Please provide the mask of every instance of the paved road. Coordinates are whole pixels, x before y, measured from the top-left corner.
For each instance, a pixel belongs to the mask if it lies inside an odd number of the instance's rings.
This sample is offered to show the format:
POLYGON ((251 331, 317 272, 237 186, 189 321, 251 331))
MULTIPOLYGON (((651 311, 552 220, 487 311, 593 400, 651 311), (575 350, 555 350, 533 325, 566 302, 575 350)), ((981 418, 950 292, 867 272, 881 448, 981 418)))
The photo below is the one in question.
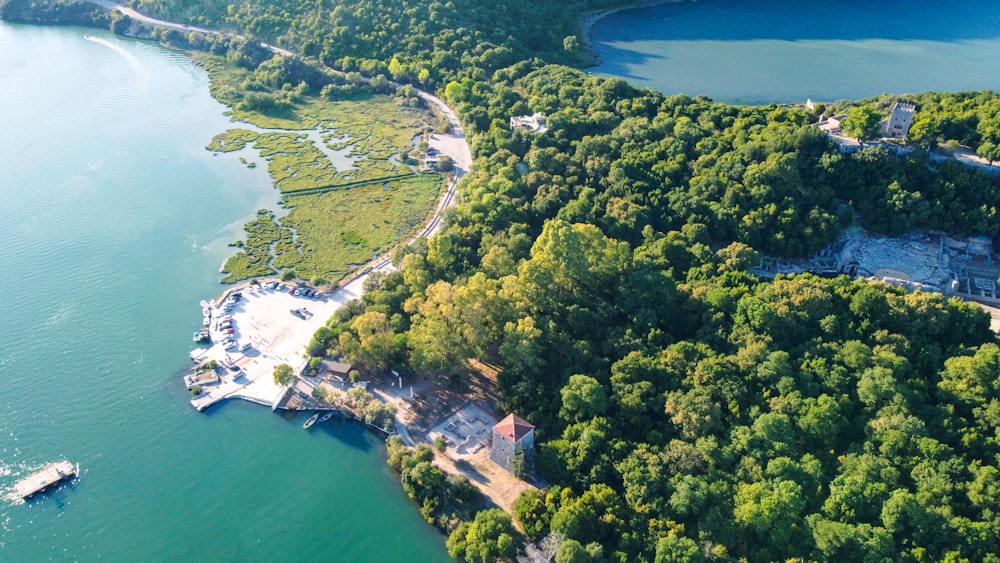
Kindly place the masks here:
POLYGON ((122 5, 106 0, 91 0, 91 2, 106 8, 110 11, 118 11, 130 17, 131 19, 139 21, 149 25, 189 32, 192 31, 208 34, 224 34, 220 31, 161 20, 144 15, 130 7, 122 5))
MULTIPOLYGON (((143 14, 130 7, 115 3, 108 0, 90 0, 94 3, 104 7, 110 11, 118 11, 128 16, 132 19, 151 26, 167 28, 187 32, 196 32, 211 35, 222 35, 234 37, 241 37, 241 36, 227 32, 157 19, 143 14)), ((290 51, 264 42, 260 42, 261 46, 270 51, 281 56, 290 57, 295 54, 290 51)))

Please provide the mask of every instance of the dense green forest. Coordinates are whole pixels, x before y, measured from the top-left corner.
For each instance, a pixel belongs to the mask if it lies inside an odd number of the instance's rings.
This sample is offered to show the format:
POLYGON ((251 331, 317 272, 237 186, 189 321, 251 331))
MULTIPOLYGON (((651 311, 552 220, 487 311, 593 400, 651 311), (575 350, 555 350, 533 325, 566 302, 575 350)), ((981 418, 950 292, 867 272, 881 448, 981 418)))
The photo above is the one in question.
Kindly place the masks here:
MULTIPOLYGON (((499 381, 505 407, 539 425, 538 472, 555 485, 519 500, 516 515, 530 541, 560 533, 565 560, 689 560, 743 557, 756 561, 797 558, 828 560, 982 560, 997 550, 998 521, 983 490, 997 490, 996 363, 1000 354, 980 308, 934 294, 910 293, 867 282, 804 276, 763 281, 747 275, 759 252, 798 255, 827 243, 852 217, 853 207, 872 228, 893 232, 914 228, 989 229, 998 195, 987 175, 955 163, 932 164, 923 152, 901 160, 881 148, 843 156, 808 123, 813 117, 802 110, 777 107, 738 108, 681 96, 667 97, 561 67, 524 64, 498 72, 492 84, 452 84, 445 93, 462 114, 479 159, 445 233, 396 254, 401 271, 372 281, 362 303, 343 309, 315 341, 375 367, 402 366, 446 380, 461 378, 464 358, 482 358, 504 366, 499 381), (502 116, 527 111, 546 111, 551 131, 545 136, 510 130, 502 116)), ((449 543, 456 555, 468 556, 466 537, 469 526, 456 529, 449 543)))
MULTIPOLYGON (((982 309, 957 300, 860 281, 803 276, 761 280, 746 273, 762 254, 794 257, 816 251, 852 224, 891 234, 917 229, 998 236, 999 186, 986 173, 918 151, 902 159, 879 147, 846 156, 813 126, 818 113, 784 106, 734 107, 682 95, 669 96, 551 64, 581 61, 576 25, 579 12, 606 4, 581 0, 566 3, 331 0, 295 3, 255 0, 230 4, 173 0, 135 4, 153 15, 224 27, 303 52, 307 59, 272 59, 247 38, 202 44, 255 73, 244 89, 278 100, 312 76, 311 90, 363 87, 360 81, 330 75, 324 67, 394 79, 438 90, 459 113, 477 160, 442 233, 395 252, 399 272, 370 278, 363 300, 346 305, 314 339, 312 353, 329 349, 373 370, 403 369, 460 385, 469 357, 498 364, 502 406, 538 426, 537 473, 552 485, 519 498, 514 515, 523 533, 499 510, 470 515, 468 486, 433 468, 427 448, 408 454, 392 444, 390 460, 426 517, 447 529, 452 554, 475 562, 511 558, 524 543, 558 538, 557 561, 821 560, 826 561, 996 561, 1000 531, 1000 352, 982 309), (511 114, 546 113, 549 132, 540 136, 508 127, 511 114)), ((991 93, 907 95, 920 107, 912 141, 930 144, 960 141, 993 159, 997 96, 991 93)), ((864 101, 885 111, 892 99, 864 101)), ((248 93, 232 90, 233 103, 248 93)))
POLYGON ((552 62, 577 63, 585 59, 577 39, 579 13, 585 10, 627 3, 613 0, 567 0, 560 2, 534 2, 519 0, 485 3, 474 0, 450 0, 446 2, 422 0, 309 0, 291 3, 281 0, 250 0, 238 2, 174 0, 132 0, 127 3, 143 12, 157 17, 231 29, 285 47, 337 69, 372 74, 384 71, 396 80, 415 83, 433 89, 459 76, 486 81, 493 71, 527 58, 540 57, 552 62))

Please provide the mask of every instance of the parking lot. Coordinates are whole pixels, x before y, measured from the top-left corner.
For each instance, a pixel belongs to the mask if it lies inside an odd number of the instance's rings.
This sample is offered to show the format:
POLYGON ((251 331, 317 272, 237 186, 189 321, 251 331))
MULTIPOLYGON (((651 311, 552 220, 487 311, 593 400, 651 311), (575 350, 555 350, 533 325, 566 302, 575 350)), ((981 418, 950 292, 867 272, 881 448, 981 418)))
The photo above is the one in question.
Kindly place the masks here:
POLYGON ((332 295, 322 294, 307 296, 289 291, 296 287, 285 283, 277 286, 265 283, 259 286, 243 287, 238 300, 220 303, 212 310, 211 331, 213 345, 198 357, 202 360, 214 359, 223 366, 234 366, 230 377, 225 377, 220 385, 203 388, 203 396, 195 398, 192 402, 197 407, 201 404, 211 404, 223 398, 236 397, 270 405, 283 390, 273 383, 273 372, 276 365, 286 363, 298 370, 307 360, 304 356, 306 346, 317 329, 324 325, 342 303, 357 296, 347 288, 342 288, 332 295))

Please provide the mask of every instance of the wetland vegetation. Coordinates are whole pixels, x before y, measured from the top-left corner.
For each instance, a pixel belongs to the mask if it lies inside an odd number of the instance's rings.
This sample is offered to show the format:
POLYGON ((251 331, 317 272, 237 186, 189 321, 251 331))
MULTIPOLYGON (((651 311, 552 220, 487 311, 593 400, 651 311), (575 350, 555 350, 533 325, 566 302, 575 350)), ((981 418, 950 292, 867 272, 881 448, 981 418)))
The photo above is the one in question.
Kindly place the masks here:
POLYGON ((318 276, 327 280, 340 279, 377 254, 388 250, 421 224, 436 201, 442 182, 439 174, 420 174, 396 180, 377 182, 317 194, 291 195, 284 201, 290 212, 278 220, 272 212, 264 210, 245 227, 247 234, 243 249, 226 262, 224 282, 233 282, 243 279, 272 275, 281 270, 294 270, 301 279, 312 279, 318 276))
POLYGON ((440 174, 419 174, 414 166, 407 164, 414 138, 428 128, 429 115, 418 109, 410 91, 396 97, 361 89, 352 99, 330 99, 329 95, 316 94, 303 82, 301 88, 279 90, 282 106, 253 110, 236 98, 246 99, 246 91, 266 89, 262 84, 276 82, 269 70, 251 72, 219 56, 201 53, 195 57, 209 71, 214 95, 232 103, 232 118, 241 125, 215 136, 206 148, 220 153, 254 150, 267 162, 268 172, 276 188, 283 194, 282 205, 290 211, 281 219, 271 212, 262 212, 245 226, 246 240, 241 250, 224 264, 225 283, 291 270, 304 279, 337 280, 375 255, 402 241, 428 214, 443 184, 440 174))

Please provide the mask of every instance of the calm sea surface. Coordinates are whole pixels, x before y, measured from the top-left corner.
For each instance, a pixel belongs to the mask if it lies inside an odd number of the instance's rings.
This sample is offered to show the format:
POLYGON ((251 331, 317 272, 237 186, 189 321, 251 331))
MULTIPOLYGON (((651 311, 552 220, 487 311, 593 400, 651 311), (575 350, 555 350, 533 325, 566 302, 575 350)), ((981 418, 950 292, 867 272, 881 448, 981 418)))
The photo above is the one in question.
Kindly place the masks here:
POLYGON ((75 560, 145 561, 184 560, 447 561, 441 536, 422 521, 384 462, 382 443, 353 426, 333 424, 307 432, 301 429, 302 418, 285 418, 261 407, 231 402, 202 415, 191 408, 178 374, 192 346, 189 335, 202 322, 198 301, 219 292, 217 268, 253 210, 277 200, 263 166, 250 171, 233 156, 214 156, 203 148, 213 135, 228 128, 223 107, 209 97, 207 76, 180 54, 92 30, 0 24, 0 413, 0 494, 9 493, 14 482, 45 463, 67 458, 81 465, 81 479, 26 504, 0 500, 0 561, 75 560))
POLYGON ((965 0, 958 2, 919 0, 818 0, 804 3, 797 0, 701 0, 619 12, 600 20, 592 29, 592 39, 603 64, 591 70, 598 74, 624 77, 634 83, 668 93, 704 94, 719 101, 750 103, 853 99, 887 93, 1000 89, 1000 3, 990 0, 965 0))

